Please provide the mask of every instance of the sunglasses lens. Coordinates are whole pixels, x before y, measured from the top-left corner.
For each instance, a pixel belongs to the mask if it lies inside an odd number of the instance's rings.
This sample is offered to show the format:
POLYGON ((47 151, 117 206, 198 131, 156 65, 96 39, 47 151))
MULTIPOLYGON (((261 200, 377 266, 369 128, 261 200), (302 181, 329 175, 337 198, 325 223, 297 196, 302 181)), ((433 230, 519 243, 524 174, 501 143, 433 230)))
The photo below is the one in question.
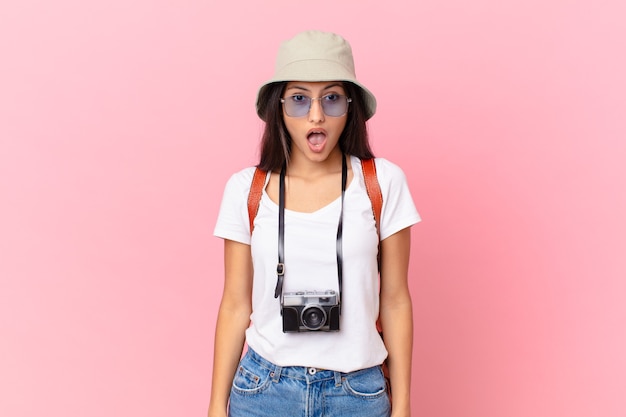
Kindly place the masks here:
POLYGON ((289 117, 301 117, 306 115, 309 111, 311 102, 311 98, 301 95, 296 95, 288 97, 284 98, 285 111, 289 117))
POLYGON ((325 114, 332 117, 337 117, 341 116, 346 113, 347 109, 347 97, 333 94, 331 94, 321 98, 322 107, 325 114))

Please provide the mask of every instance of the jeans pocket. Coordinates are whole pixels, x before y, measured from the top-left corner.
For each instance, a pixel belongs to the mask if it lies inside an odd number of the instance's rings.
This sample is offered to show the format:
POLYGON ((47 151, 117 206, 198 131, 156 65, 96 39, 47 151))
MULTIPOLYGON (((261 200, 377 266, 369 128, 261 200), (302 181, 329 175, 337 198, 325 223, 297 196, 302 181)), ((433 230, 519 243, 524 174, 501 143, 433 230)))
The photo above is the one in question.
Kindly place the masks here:
POLYGON ((376 366, 347 374, 344 381, 343 385, 349 394, 364 398, 377 398, 386 394, 386 382, 380 366, 376 366))
POLYGON ((255 362, 246 356, 244 356, 240 363, 233 380, 232 389, 235 392, 242 394, 254 394, 264 389, 270 383, 270 370, 260 366, 255 362))

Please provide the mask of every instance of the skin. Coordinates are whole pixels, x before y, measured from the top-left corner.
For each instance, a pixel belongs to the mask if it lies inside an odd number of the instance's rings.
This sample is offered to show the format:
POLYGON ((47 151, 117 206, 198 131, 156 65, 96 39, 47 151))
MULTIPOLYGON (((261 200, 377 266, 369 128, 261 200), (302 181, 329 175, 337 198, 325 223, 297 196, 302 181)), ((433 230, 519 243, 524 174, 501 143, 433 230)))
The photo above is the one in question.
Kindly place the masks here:
MULTIPOLYGON (((292 140, 291 159, 287 170, 285 204, 289 210, 304 212, 313 212, 329 204, 340 196, 342 153, 338 145, 339 138, 346 124, 348 114, 338 117, 329 117, 324 114, 319 100, 313 100, 308 115, 298 118, 290 117, 283 113, 285 124, 292 140), (307 138, 311 130, 324 132, 326 136, 322 144, 312 145, 307 138)), ((408 270, 410 247, 410 229, 406 228, 383 240, 381 244, 382 256, 381 272, 383 277, 380 296, 380 317, 384 331, 393 397, 392 417, 410 417, 410 384, 412 341, 412 304, 408 286, 408 270)), ((245 338, 244 334, 250 322, 253 272, 250 246, 229 240, 224 240, 225 283, 216 326, 211 396, 208 417, 227 417, 228 399, 233 378, 242 354, 245 338)), ((319 97, 331 93, 345 95, 342 84, 335 82, 289 82, 286 87, 284 97, 296 94, 301 94, 311 97, 319 97)), ((278 174, 270 177, 266 191, 272 200, 278 204, 278 174)), ((352 180, 353 174, 348 158, 348 183, 352 180)))

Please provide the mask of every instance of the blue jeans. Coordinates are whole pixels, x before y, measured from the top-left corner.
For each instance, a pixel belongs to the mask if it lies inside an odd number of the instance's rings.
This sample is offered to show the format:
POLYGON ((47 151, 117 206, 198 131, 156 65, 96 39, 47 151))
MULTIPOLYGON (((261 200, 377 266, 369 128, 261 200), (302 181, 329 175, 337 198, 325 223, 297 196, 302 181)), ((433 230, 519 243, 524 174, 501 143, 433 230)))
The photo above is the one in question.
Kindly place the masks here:
POLYGON ((230 396, 229 417, 388 417, 390 413, 390 403, 386 390, 386 383, 380 366, 373 367, 348 373, 302 367, 282 367, 275 365, 263 358, 250 348, 241 361, 234 378, 230 396))

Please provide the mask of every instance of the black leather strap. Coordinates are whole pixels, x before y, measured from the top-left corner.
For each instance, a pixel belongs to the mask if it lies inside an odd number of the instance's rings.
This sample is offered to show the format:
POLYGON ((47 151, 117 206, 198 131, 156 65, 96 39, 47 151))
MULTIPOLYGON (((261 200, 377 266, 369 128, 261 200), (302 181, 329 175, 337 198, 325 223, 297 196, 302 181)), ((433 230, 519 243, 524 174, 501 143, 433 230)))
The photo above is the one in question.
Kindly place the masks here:
POLYGON ((274 296, 276 298, 280 296, 282 302, 282 292, 285 269, 284 264, 284 225, 285 195, 285 184, 286 162, 281 169, 279 180, 279 207, 278 230, 278 253, 277 276, 277 283, 274 296))
MULTIPOLYGON (((278 230, 278 253, 277 276, 277 282, 274 297, 277 298, 280 296, 282 301, 283 284, 285 271, 284 258, 284 222, 285 200, 285 192, 284 187, 286 171, 286 167, 284 164, 280 172, 279 187, 279 207, 278 230)), ((342 157, 342 185, 340 214, 338 223, 336 244, 337 260, 337 267, 339 290, 339 299, 341 302, 342 296, 342 279, 343 275, 342 260, 342 242, 343 220, 343 211, 345 192, 347 181, 347 165, 345 153, 342 157)))
MULTIPOLYGON (((345 191, 347 182, 347 166, 345 154, 343 154, 342 165, 342 185, 341 200, 340 215, 338 223, 336 244, 337 260, 338 285, 339 293, 339 297, 340 303, 342 300, 342 283, 343 279, 342 256, 342 242, 343 220, 343 212, 345 191)), ((341 312, 341 306, 340 309, 341 312)))

